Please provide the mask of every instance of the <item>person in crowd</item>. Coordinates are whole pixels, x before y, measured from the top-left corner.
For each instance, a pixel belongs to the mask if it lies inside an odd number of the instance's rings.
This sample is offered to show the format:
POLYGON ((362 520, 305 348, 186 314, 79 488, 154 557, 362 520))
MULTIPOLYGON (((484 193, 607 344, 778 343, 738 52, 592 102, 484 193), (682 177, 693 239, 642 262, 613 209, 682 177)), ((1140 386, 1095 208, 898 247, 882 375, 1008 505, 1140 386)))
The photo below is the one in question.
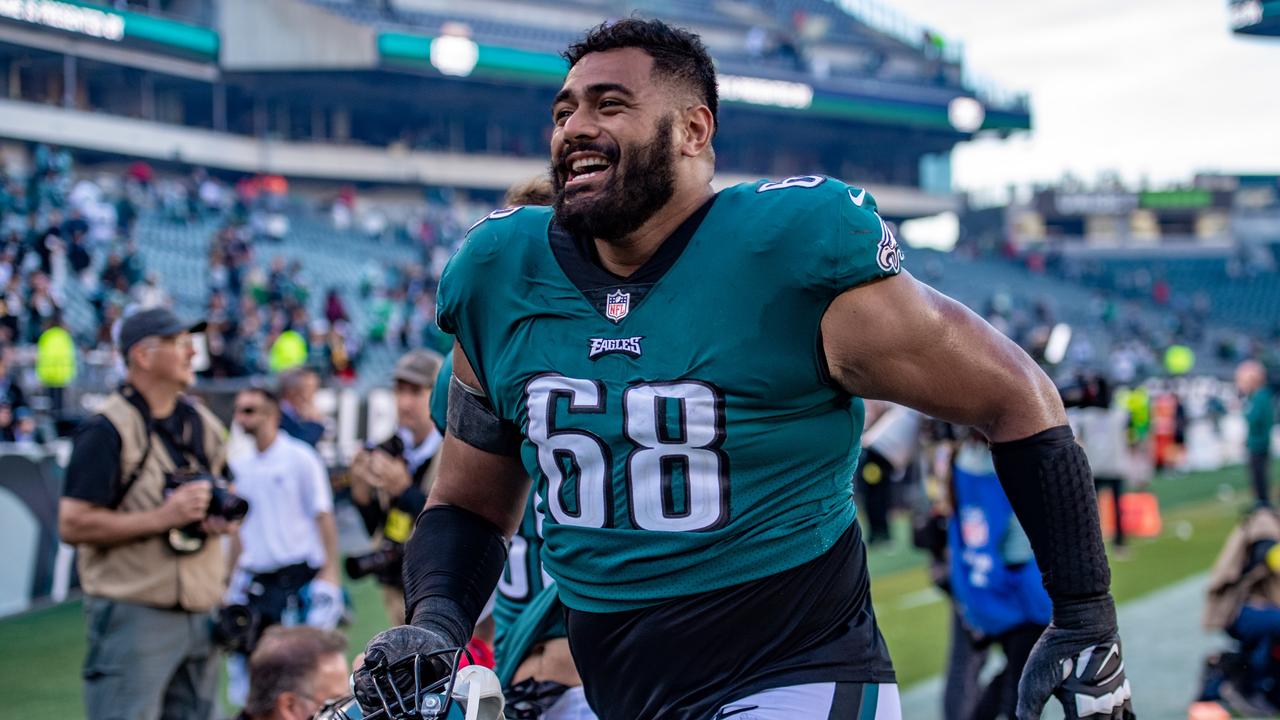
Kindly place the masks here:
POLYGON ((1048 625, 1052 608, 1050 600, 1041 583, 1041 576, 1030 543, 1000 485, 987 441, 974 431, 956 450, 952 465, 952 500, 955 511, 948 528, 952 593, 965 626, 979 649, 999 644, 1007 661, 1003 669, 978 694, 967 717, 973 720, 991 720, 1014 717, 1018 702, 1018 683, 1033 647, 1048 625))
POLYGON ((167 309, 154 309, 133 314, 122 324, 118 348, 126 366, 126 382, 106 399, 97 414, 82 424, 75 437, 59 507, 59 537, 75 546, 88 633, 83 675, 86 718, 209 717, 217 686, 217 664, 209 624, 226 586, 227 563, 219 536, 235 530, 235 512, 228 512, 229 489, 221 486, 225 468, 225 429, 212 413, 183 395, 194 381, 192 334, 203 327, 182 322, 167 309))
POLYGON ((1099 490, 1110 489, 1112 496, 1114 535, 1114 548, 1119 549, 1126 545, 1121 508, 1127 478, 1131 471, 1127 435, 1130 421, 1127 410, 1123 404, 1117 402, 1108 382, 1102 377, 1092 377, 1087 384, 1090 390, 1077 406, 1070 409, 1069 414, 1077 431, 1077 437, 1084 449, 1094 476, 1095 487, 1099 490))
POLYGON ((1270 505, 1269 485, 1271 438, 1271 433, 1275 418, 1274 398, 1268 385, 1264 366, 1254 359, 1240 363, 1235 374, 1235 385, 1244 398, 1244 413, 1247 425, 1246 446, 1250 478, 1257 503, 1261 505, 1270 505))
POLYGON ((917 446, 919 431, 919 414, 905 407, 884 402, 873 401, 867 404, 867 429, 862 437, 863 455, 855 475, 857 492, 861 505, 866 511, 868 530, 866 542, 869 546, 891 540, 889 514, 892 497, 891 480, 905 471, 913 459, 917 446))
POLYGON ((74 339, 63 323, 60 313, 55 313, 38 339, 35 368, 37 379, 48 394, 50 403, 50 410, 56 418, 62 414, 65 390, 77 376, 77 352, 74 339))
POLYGON ((404 622, 404 599, 398 551, 408 537, 415 519, 425 505, 430 486, 430 473, 443 439, 431 416, 431 400, 442 361, 440 354, 430 350, 420 349, 405 353, 396 364, 393 375, 398 428, 393 436, 356 454, 351 464, 352 498, 369 533, 397 550, 397 561, 376 573, 383 587, 385 607, 393 626, 404 622))
POLYGON ((1280 667, 1273 653, 1280 641, 1280 515, 1271 505, 1257 505, 1230 534, 1210 573, 1203 624, 1209 631, 1223 631, 1240 642, 1247 666, 1242 677, 1220 689, 1222 696, 1242 714, 1253 716, 1276 716, 1279 712, 1275 701, 1280 699, 1280 688, 1276 685, 1280 667))
POLYGON ((281 373, 279 379, 281 403, 281 428, 290 435, 314 447, 323 436, 325 429, 320 413, 315 409, 315 397, 321 385, 319 374, 309 367, 299 367, 281 373))
POLYGON ((12 348, 0 344, 0 402, 13 409, 25 407, 27 403, 25 394, 21 386, 10 370, 12 358, 12 348))
MULTIPOLYGON (((255 617, 257 633, 272 625, 300 623, 330 629, 336 627, 344 611, 338 568, 337 528, 334 520, 332 491, 323 461, 313 447, 280 431, 281 410, 274 392, 253 386, 237 393, 234 406, 234 421, 252 440, 253 450, 229 461, 240 495, 250 502, 250 509, 232 544, 235 572, 226 598, 230 604, 246 606, 255 617)), ((232 658, 230 692, 232 700, 242 701, 245 687, 241 658, 232 658)), ((257 638, 250 636, 245 643, 251 651, 257 638)))
POLYGON ((15 442, 14 429, 15 421, 13 409, 10 405, 0 400, 0 442, 15 442))
POLYGON ((349 666, 345 657, 346 639, 339 632, 301 626, 288 628, 274 627, 267 631, 249 660, 249 688, 247 700, 236 720, 308 720, 335 701, 349 694, 348 683, 349 666))
POLYGON ((34 414, 29 407, 20 407, 13 412, 13 421, 8 434, 10 441, 20 445, 29 446, 38 446, 47 441, 45 434, 39 427, 34 414))

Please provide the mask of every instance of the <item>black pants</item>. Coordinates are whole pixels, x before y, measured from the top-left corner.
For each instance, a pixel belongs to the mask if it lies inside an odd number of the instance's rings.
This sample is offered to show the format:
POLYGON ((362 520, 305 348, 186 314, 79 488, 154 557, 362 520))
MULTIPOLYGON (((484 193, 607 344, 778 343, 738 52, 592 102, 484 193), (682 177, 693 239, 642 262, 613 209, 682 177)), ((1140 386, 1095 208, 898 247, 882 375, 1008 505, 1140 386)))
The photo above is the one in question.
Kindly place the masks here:
POLYGON ((1044 630, 1043 626, 1032 624, 1020 626, 1006 632, 995 638, 994 642, 1000 645, 1006 658, 1005 666, 983 691, 971 716, 972 720, 995 720, 1000 717, 1013 718, 1016 711, 1018 696, 1018 686, 1024 666, 1034 645, 1044 630))
POLYGON ((866 519, 868 530, 866 543, 870 545, 890 539, 889 513, 891 502, 891 479, 894 469, 884 458, 874 451, 866 450, 856 473, 857 496, 860 514, 866 519))
POLYGON ((1124 490, 1124 483, 1121 477, 1094 477, 1095 488, 1100 491, 1104 488, 1110 488, 1112 492, 1115 533, 1114 543, 1117 547, 1125 545, 1125 539, 1122 521, 1121 500, 1124 490))
POLYGON ((636 610, 608 613, 567 610, 567 635, 589 704, 601 720, 705 720, 728 703, 768 689, 812 683, 882 684, 896 682, 887 647, 877 627, 871 599, 865 552, 858 525, 855 521, 828 552, 789 570, 735 586, 679 598, 636 610))
POLYGON ((1270 505, 1269 492, 1269 454, 1265 452, 1254 452, 1250 451, 1248 459, 1248 464, 1251 483, 1258 503, 1264 505, 1270 505))
POLYGON ((966 625, 957 607, 951 603, 951 637, 944 689, 943 720, 969 720, 979 699, 980 676, 988 654, 988 647, 966 625))

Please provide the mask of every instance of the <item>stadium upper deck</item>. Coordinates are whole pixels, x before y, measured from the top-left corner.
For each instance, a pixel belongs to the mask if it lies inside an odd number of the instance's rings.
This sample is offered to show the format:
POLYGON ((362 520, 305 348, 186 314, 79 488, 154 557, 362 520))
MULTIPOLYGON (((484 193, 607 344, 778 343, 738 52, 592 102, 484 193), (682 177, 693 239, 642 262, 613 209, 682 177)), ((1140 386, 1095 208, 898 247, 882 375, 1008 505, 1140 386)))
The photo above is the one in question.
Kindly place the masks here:
POLYGON ((266 171, 301 177, 498 189, 542 170, 548 127, 546 107, 566 68, 558 52, 590 25, 634 12, 666 18, 701 33, 720 65, 724 121, 717 145, 722 181, 821 172, 869 185, 889 215, 906 218, 955 208, 950 188, 949 154, 954 145, 980 131, 1008 133, 1031 125, 1026 97, 1002 98, 966 85, 957 47, 866 0, 695 0, 691 2, 590 0, 469 0, 136 0, 112 4, 81 0, 0 0, 0 125, 0 135, 109 153, 182 161, 241 171, 266 171))

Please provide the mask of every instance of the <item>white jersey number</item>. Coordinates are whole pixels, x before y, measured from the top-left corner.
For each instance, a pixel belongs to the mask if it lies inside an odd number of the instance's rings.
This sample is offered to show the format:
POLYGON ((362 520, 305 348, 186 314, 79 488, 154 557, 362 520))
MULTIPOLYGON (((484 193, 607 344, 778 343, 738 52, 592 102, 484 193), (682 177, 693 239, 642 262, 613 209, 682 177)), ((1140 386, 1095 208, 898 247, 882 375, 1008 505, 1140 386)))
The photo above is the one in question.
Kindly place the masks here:
MULTIPOLYGON (((634 447, 627 456, 625 472, 631 524, 643 530, 682 532, 706 530, 720 526, 728 517, 728 460, 719 447, 723 443, 725 422, 722 399, 712 386, 692 381, 634 384, 623 393, 623 434, 634 447), (677 488, 677 476, 683 476, 683 488, 677 488)), ((585 430, 562 429, 554 416, 557 397, 568 398, 568 412, 563 421, 570 422, 575 414, 605 412, 605 400, 601 383, 549 375, 534 379, 526 389, 530 438, 536 447, 539 467, 548 480, 548 508, 554 520, 562 524, 600 528, 612 523, 612 462, 608 446, 601 438, 585 430)))

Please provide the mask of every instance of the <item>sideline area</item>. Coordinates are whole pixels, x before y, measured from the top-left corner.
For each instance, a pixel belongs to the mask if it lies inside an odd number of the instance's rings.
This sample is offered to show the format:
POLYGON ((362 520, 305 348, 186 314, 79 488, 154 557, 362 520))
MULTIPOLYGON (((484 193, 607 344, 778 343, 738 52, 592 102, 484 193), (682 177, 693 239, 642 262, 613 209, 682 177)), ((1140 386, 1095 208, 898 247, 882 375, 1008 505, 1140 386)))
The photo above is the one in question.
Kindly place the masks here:
MULTIPOLYGON (((1121 607, 1123 637, 1139 709, 1148 717, 1185 717, 1185 710, 1199 682, 1199 670, 1206 650, 1223 642, 1199 631, 1204 575, 1249 501, 1241 468, 1226 468, 1215 472, 1164 475, 1152 485, 1162 506, 1163 530, 1159 537, 1134 541, 1125 557, 1113 559, 1114 590, 1121 607)), ((903 684, 905 717, 921 720, 938 717, 940 680, 948 639, 947 600, 930 585, 921 554, 905 546, 906 538, 898 538, 893 548, 877 549, 870 554, 876 610, 903 684)), ((84 630, 80 602, 74 601, 0 620, 0 703, 15 717, 81 718, 79 671, 83 656, 84 630)), ((347 630, 352 656, 385 624, 378 590, 371 582, 349 583, 357 619, 347 630)))

